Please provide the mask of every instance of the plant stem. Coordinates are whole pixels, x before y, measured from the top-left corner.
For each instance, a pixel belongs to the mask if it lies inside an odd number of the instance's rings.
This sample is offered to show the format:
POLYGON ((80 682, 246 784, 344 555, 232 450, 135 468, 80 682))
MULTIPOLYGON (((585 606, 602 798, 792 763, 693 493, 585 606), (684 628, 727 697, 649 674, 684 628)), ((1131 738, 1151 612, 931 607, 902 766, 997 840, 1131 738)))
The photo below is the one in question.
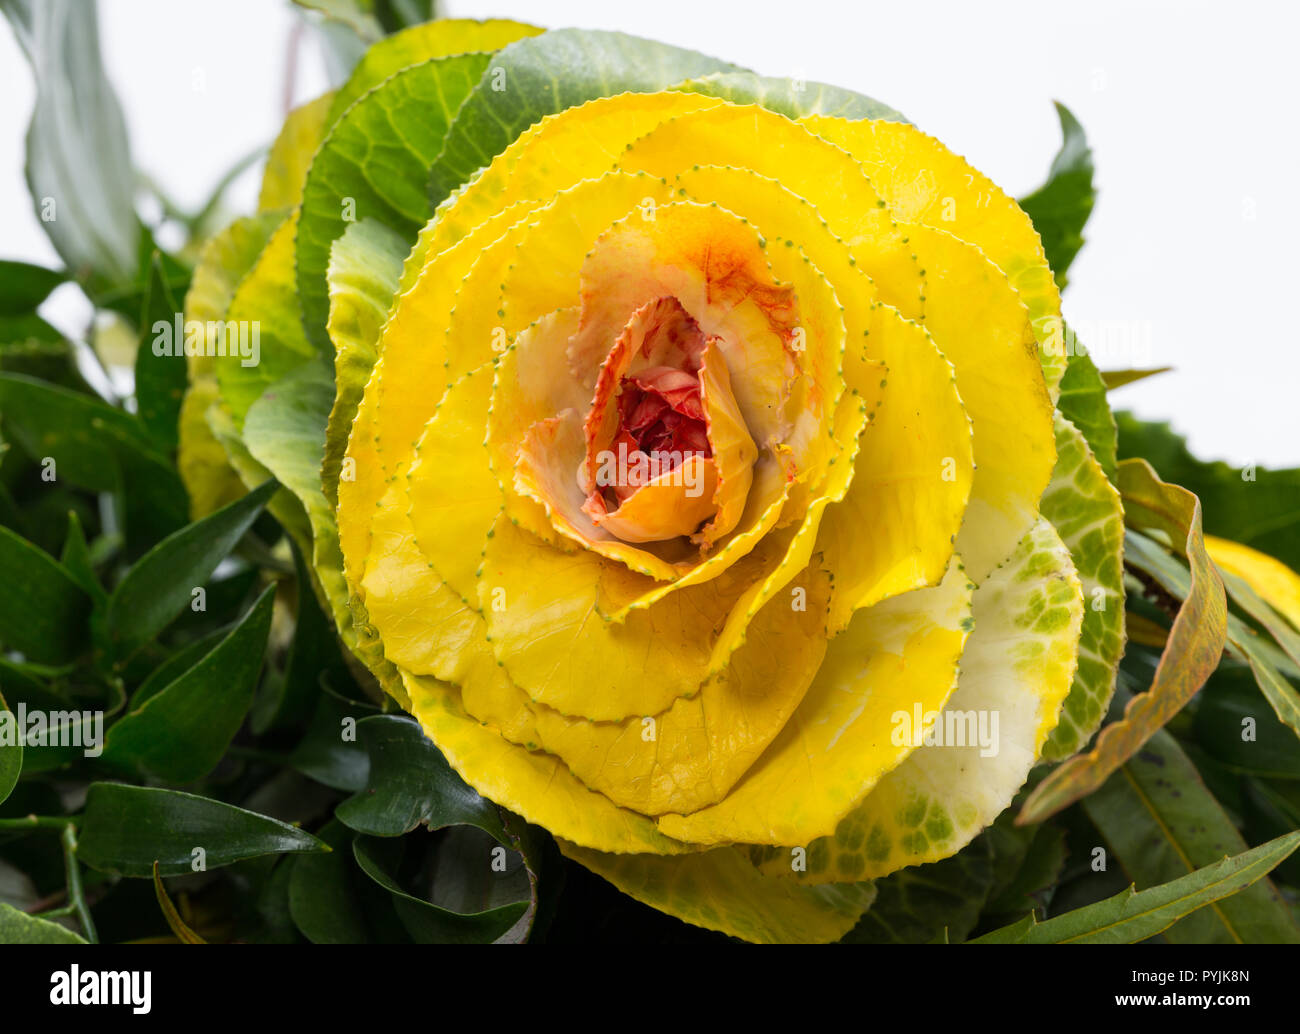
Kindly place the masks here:
POLYGON ((82 928, 85 939, 91 943, 98 943, 98 937, 83 889, 79 864, 76 857, 77 843, 75 827, 69 822, 63 830, 62 839, 66 864, 66 880, 69 902, 74 909, 82 928))
POLYGON ((68 826, 72 820, 66 817, 60 817, 29 815, 18 818, 0 818, 0 831, 45 828, 62 829, 68 826))

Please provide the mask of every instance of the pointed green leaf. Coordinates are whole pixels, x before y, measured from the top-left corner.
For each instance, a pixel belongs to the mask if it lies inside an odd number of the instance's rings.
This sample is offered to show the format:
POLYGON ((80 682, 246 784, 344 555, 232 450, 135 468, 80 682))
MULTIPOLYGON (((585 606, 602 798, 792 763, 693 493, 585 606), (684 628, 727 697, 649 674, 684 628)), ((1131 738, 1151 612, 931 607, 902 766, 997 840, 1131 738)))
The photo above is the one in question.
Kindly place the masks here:
POLYGON ((149 273, 140 320, 140 333, 134 368, 138 418, 157 447, 169 455, 178 445, 180 410, 187 382, 186 360, 178 343, 159 336, 170 332, 181 312, 177 298, 166 279, 159 254, 155 252, 149 264, 149 273), (154 349, 158 340, 175 345, 174 349, 154 349))
MULTIPOLYGON (((1146 888, 1168 882, 1225 857, 1246 851, 1247 845, 1173 737, 1161 729, 1097 791, 1083 800, 1084 808, 1135 885, 1146 888)), ((1166 929, 1165 937, 1175 943, 1300 943, 1300 934, 1279 895, 1265 879, 1226 900, 1214 903, 1166 929)))
POLYGON ((93 869, 129 877, 152 878, 155 860, 162 876, 171 876, 198 871, 199 859, 209 869, 268 854, 329 850, 326 844, 304 831, 271 818, 201 796, 171 790, 98 782, 89 786, 79 837, 78 858, 93 869))
POLYGON ((255 520, 276 487, 275 482, 268 482, 241 499, 164 539, 131 568, 111 596, 106 615, 107 632, 120 657, 126 657, 159 633, 191 602, 193 589, 202 586, 255 520))
POLYGON ((459 777, 416 723, 402 717, 384 715, 367 718, 357 725, 357 735, 370 757, 368 788, 341 803, 335 813, 338 819, 354 831, 381 837, 401 836, 422 824, 434 829, 456 824, 475 825, 504 843, 505 836, 499 812, 459 777))
POLYGON ((88 646, 86 620, 90 601, 76 581, 54 558, 7 528, 0 527, 0 600, 0 644, 38 663, 60 664, 71 660, 88 646))
POLYGON ((1059 287, 1064 288, 1068 282, 1067 271, 1084 242, 1083 230, 1094 205, 1096 194, 1093 184, 1094 169, 1092 156, 1083 128, 1068 109, 1057 101, 1056 107, 1063 134, 1063 143, 1050 168, 1047 181, 1034 192, 1020 200, 1020 205, 1031 218, 1042 239, 1045 252, 1059 287))
POLYGON ((1205 867, 1166 884, 1136 893, 1132 888, 1113 897, 1039 923, 1032 915, 1016 925, 989 933, 969 943, 1135 943, 1161 933, 1178 920, 1211 903, 1231 895, 1261 879, 1300 846, 1300 830, 1205 867))
POLYGON ((135 768, 162 781, 184 784, 198 779, 217 765, 239 728, 250 705, 266 646, 275 594, 274 586, 267 588, 236 627, 203 659, 128 713, 110 728, 103 756, 106 761, 135 768))

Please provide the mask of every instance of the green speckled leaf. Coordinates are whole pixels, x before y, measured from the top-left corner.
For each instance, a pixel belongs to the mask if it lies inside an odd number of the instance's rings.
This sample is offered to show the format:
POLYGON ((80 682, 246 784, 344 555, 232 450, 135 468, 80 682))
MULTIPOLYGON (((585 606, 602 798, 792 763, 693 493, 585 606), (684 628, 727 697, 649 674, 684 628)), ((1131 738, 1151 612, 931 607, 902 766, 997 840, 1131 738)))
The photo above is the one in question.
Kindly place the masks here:
MULTIPOLYGON (((1058 462, 1040 504, 1042 515, 1052 522, 1068 548, 1084 591, 1084 611, 1078 666, 1059 724, 1053 731, 1043 752, 1046 759, 1057 760, 1079 751, 1099 728, 1113 693, 1119 662, 1124 650, 1123 513, 1119 494, 1104 474, 1082 434, 1058 412, 1055 423, 1058 462)), ((1063 382, 1062 403, 1065 399, 1069 371, 1063 382)))
POLYGON ((368 49, 353 70, 347 81, 336 93, 330 106, 326 125, 331 127, 356 100, 404 68, 436 58, 460 53, 492 51, 525 36, 537 35, 543 30, 537 27, 502 19, 475 21, 463 19, 441 19, 415 25, 381 39, 368 49))
POLYGON ((751 72, 723 72, 685 81, 672 88, 720 98, 738 104, 757 104, 793 119, 816 114, 852 119, 871 119, 906 122, 906 118, 891 107, 864 95, 832 85, 791 78, 764 77, 751 72))
MULTIPOLYGON (((898 768, 886 775, 840 823, 834 835, 808 845, 808 879, 867 879, 886 875, 901 868, 948 857, 966 845, 1010 805, 1040 755, 1071 682, 1082 617, 1081 589, 1066 547, 1047 520, 1040 520, 1008 559, 976 589, 973 598, 974 628, 962 654, 958 685, 937 720, 922 716, 923 729, 933 724, 939 742, 918 746, 898 768)), ((786 860, 778 857, 772 864, 790 868, 786 860)))
POLYGON ((785 877, 764 875, 752 865, 742 847, 724 847, 700 853, 675 856, 605 854, 559 840, 563 853, 595 872, 632 897, 687 922, 746 940, 763 943, 834 942, 851 930, 874 899, 875 891, 871 882, 803 886, 785 877))
MULTIPOLYGON (((1113 482, 1116 476, 1117 432, 1116 423, 1107 399, 1107 387, 1091 358, 1086 353, 1076 351, 1068 356, 1068 364, 1060 385, 1059 410, 1083 435, 1105 474, 1113 482)), ((1073 332, 1067 330, 1068 339, 1073 340, 1073 332)))

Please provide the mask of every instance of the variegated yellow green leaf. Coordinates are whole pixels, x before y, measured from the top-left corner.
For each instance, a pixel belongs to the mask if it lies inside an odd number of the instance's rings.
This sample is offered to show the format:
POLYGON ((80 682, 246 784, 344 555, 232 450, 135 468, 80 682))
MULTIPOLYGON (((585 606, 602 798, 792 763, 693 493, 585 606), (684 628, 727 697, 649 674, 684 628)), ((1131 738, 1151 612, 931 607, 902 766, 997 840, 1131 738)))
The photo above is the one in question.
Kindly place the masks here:
POLYGON ((1057 466, 1039 506, 1044 517, 1051 521, 1069 550, 1085 596, 1077 670, 1060 718, 1043 751, 1045 759, 1058 760, 1082 749, 1100 725, 1114 691, 1119 662, 1124 649, 1123 514, 1119 494, 1106 477, 1081 433, 1059 411, 1056 415, 1057 466))
POLYGON ((698 854, 669 857, 603 854, 560 841, 562 851, 636 899, 693 924, 759 943, 823 943, 837 940, 852 929, 875 897, 874 887, 869 883, 804 886, 777 876, 764 875, 752 865, 742 847, 722 847, 698 854))
POLYGON ((1039 758, 1071 685, 1082 618, 1081 588, 1067 549, 1048 521, 1040 520, 1009 559, 976 588, 973 599, 974 628, 963 651, 957 688, 940 710, 918 702, 893 712, 888 721, 891 740, 910 741, 917 746, 897 768, 884 777, 838 825, 833 835, 809 844, 802 859, 788 851, 771 859, 764 868, 811 882, 867 879, 955 854, 1008 807, 1039 758))

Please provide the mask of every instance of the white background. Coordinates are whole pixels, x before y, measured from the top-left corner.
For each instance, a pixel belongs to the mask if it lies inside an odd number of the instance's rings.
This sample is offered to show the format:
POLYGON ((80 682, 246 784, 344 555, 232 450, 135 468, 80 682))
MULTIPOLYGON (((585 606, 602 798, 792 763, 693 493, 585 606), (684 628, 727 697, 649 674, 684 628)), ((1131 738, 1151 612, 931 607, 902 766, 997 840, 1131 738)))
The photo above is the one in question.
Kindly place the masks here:
MULTIPOLYGON (((830 82, 878 97, 967 158, 1015 196, 1040 184, 1060 139, 1051 100, 1066 102, 1082 122, 1094 147, 1100 196, 1065 298, 1065 313, 1105 368, 1172 364, 1176 371, 1118 391, 1113 402, 1150 419, 1170 419, 1201 457, 1275 466, 1300 466, 1300 333, 1288 310, 1300 281, 1300 155, 1296 114, 1300 93, 1300 6, 1288 2, 1199 2, 835 3, 812 0, 626 3, 552 0, 450 0, 448 13, 460 16, 507 16, 549 25, 617 29, 701 50, 767 74, 830 82)), ((282 0, 103 0, 100 20, 106 64, 125 109, 135 160, 185 206, 196 207, 235 159, 273 138, 283 115, 286 46, 296 16, 282 0)), ((22 146, 33 95, 28 69, 7 27, 0 32, 0 257, 56 262, 30 206, 22 176, 22 146)), ((292 96, 300 102, 326 88, 324 62, 311 40, 302 50, 292 96)), ((71 331, 81 318, 64 290, 49 303, 52 318, 71 331)), ((251 209, 256 195, 256 173, 244 177, 228 197, 233 208, 251 209)))

